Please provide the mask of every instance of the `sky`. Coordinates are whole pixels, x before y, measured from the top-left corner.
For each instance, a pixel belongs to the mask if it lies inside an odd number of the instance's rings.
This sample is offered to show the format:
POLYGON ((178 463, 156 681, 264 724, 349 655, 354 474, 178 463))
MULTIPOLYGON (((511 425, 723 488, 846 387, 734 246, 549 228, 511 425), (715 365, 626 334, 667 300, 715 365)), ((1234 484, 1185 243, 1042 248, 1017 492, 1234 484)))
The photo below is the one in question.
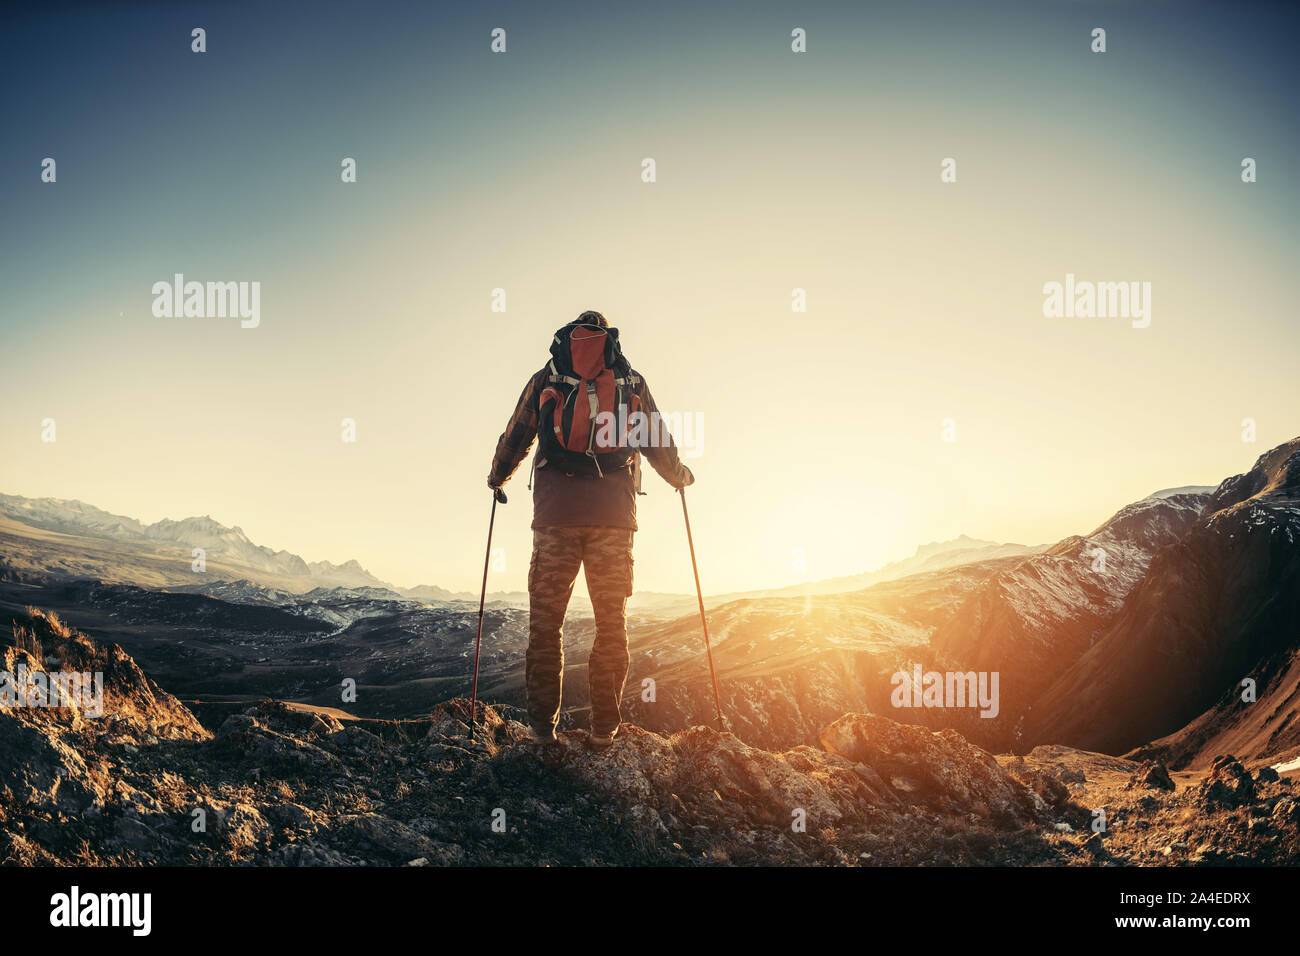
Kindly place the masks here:
MULTIPOLYGON (((0 14, 0 493, 77 499, 147 521, 206 513, 270 547, 337 562, 353 558, 394 584, 477 589, 491 502, 485 480, 493 449, 525 380, 545 362, 551 332, 587 308, 605 313, 662 409, 692 416, 700 442, 688 498, 704 590, 719 593, 861 572, 958 534, 1035 544, 1089 531, 1126 503, 1166 486, 1214 484, 1300 432, 1295 293, 1298 228, 1295 13, 1283 4, 889 4, 664 3, 611 10, 607 5, 266 3, 8 6, 0 14), (189 280, 260 282, 260 320, 156 317, 153 286, 179 272, 189 280), (1150 283, 1150 319, 1044 316, 1044 284, 1080 281, 1150 283), (1255 159, 1258 181, 1242 183, 1242 158, 1255 159), (191 51, 192 28, 206 30, 206 53, 191 51), (1106 29, 1106 52, 1091 52, 1093 28, 1106 29), (356 183, 341 181, 342 159, 356 160, 356 183), (807 52, 792 52, 792 29, 806 30, 807 52), (940 181, 944 159, 956 159, 956 182, 940 181), (42 182, 44 158, 56 159, 56 181, 42 182), (505 53, 490 50, 496 27, 506 30, 505 53), (356 442, 342 441, 342 420, 356 421, 356 442), (493 289, 505 289, 506 312, 493 312, 493 289)), ((638 588, 682 592, 693 588, 678 496, 648 472, 636 549, 638 588)), ((531 534, 526 461, 495 524, 503 561, 491 589, 524 587, 531 534)))

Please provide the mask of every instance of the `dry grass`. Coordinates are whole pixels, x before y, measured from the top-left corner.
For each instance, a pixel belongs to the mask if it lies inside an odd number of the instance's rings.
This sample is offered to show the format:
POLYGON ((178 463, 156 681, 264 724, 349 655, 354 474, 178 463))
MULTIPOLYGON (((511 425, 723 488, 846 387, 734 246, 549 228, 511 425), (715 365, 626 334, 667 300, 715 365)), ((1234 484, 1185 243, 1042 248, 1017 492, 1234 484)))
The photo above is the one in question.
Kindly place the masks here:
POLYGON ((53 641, 57 647, 74 637, 78 633, 55 612, 29 606, 25 608, 29 623, 23 624, 14 621, 12 625, 12 635, 15 648, 25 651, 38 661, 44 661, 45 657, 44 643, 53 641))
POLYGON ((33 629, 15 623, 12 628, 14 645, 17 649, 25 651, 38 661, 43 661, 43 650, 41 641, 33 629))
POLYGON ((70 638, 74 632, 70 626, 63 622, 57 613, 30 606, 25 610, 33 622, 40 621, 44 623, 53 636, 66 640, 70 638))

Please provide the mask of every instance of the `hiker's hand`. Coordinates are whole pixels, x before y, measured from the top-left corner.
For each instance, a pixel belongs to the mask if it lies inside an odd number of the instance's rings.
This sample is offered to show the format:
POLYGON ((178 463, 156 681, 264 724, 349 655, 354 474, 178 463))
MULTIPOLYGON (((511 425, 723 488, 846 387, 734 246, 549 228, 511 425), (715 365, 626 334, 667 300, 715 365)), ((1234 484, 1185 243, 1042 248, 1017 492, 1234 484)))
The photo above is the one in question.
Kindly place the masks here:
POLYGON ((681 464, 678 479, 674 484, 674 487, 679 490, 693 484, 695 480, 693 474, 687 466, 681 464))
POLYGON ((494 497, 497 502, 503 504, 507 504, 507 498, 502 488, 498 487, 493 489, 494 493, 494 497))

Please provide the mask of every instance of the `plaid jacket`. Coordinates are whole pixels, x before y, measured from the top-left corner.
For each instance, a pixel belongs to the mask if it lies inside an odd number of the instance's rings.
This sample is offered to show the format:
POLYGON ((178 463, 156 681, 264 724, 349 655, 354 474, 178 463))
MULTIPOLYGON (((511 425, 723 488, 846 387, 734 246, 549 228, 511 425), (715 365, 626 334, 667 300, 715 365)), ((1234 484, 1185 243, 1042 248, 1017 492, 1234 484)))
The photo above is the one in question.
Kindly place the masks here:
MULTIPOLYGON (((546 386, 549 369, 544 367, 530 378, 519 397, 516 407, 498 441, 488 478, 488 485, 493 488, 501 487, 511 476, 526 456, 537 437, 540 417, 540 394, 546 386)), ((656 471, 671 485, 678 487, 689 482, 690 473, 680 460, 675 442, 664 427, 660 434, 667 439, 656 446, 647 446, 641 449, 656 471)), ((635 389, 641 404, 641 410, 648 415, 659 412, 643 377, 636 373, 640 380, 635 389)), ((633 457, 635 469, 639 455, 633 457)))

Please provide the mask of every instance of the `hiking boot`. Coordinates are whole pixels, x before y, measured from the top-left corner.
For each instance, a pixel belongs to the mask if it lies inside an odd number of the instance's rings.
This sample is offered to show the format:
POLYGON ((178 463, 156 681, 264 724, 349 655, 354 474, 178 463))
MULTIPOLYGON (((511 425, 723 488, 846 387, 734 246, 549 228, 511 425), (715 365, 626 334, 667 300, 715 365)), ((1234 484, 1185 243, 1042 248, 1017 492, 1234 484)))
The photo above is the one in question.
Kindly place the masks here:
POLYGON ((614 738, 617 735, 618 727, 607 733, 602 733, 592 729, 589 735, 589 744, 592 749, 603 750, 611 746, 614 738))
POLYGON ((530 728, 531 737, 536 742, 543 744, 554 744, 559 742, 554 728, 545 728, 541 729, 535 728, 530 728))

